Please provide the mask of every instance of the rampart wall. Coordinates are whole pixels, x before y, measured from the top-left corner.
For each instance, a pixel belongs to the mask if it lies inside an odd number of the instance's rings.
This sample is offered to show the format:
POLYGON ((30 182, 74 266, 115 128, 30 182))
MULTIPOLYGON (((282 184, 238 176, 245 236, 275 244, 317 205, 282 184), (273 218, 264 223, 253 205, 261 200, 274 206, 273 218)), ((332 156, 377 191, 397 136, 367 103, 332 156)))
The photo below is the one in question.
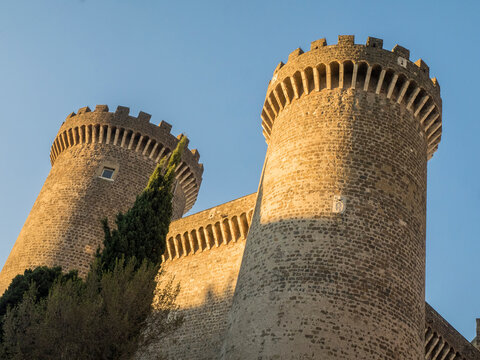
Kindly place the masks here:
POLYGON ((425 360, 480 360, 480 352, 470 343, 452 326, 426 302, 426 316, 425 339, 425 360))
POLYGON ((176 301, 180 308, 180 312, 184 317, 184 323, 177 331, 158 343, 152 345, 139 355, 139 359, 156 359, 159 353, 170 359, 214 359, 218 357, 224 334, 229 310, 244 249, 249 226, 256 197, 255 193, 221 205, 172 222, 168 236, 168 245, 161 276, 160 287, 173 276, 175 283, 180 283, 180 292, 176 301))

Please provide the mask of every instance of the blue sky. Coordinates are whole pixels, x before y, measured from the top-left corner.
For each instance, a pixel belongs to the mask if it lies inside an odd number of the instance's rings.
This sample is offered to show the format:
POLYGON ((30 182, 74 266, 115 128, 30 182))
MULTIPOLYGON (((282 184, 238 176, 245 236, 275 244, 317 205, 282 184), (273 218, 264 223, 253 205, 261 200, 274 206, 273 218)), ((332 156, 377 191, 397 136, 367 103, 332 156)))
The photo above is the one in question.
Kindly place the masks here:
POLYGON ((1 0, 0 8, 0 266, 5 261, 50 169, 49 149, 59 127, 67 114, 87 105, 108 104, 112 110, 118 105, 129 106, 135 116, 140 110, 152 114, 152 122, 167 121, 173 124, 173 133, 185 132, 190 139, 190 147, 198 149, 205 167, 204 178, 198 200, 191 213, 213 206, 256 191, 266 148, 261 132, 260 115, 267 85, 278 62, 287 59, 289 53, 299 46, 308 49, 311 41, 325 37, 330 44, 336 43, 338 34, 355 34, 357 43, 365 43, 367 36, 384 38, 384 48, 391 49, 397 43, 409 49, 413 61, 421 57, 430 67, 430 74, 440 81, 443 101, 443 136, 440 147, 428 166, 427 255, 427 300, 470 341, 474 335, 474 318, 480 315, 479 257, 480 197, 480 168, 478 142, 480 124, 476 110, 480 72, 476 69, 480 56, 478 16, 480 7, 476 1, 282 1, 221 1, 45 0, 41 1, 1 0))

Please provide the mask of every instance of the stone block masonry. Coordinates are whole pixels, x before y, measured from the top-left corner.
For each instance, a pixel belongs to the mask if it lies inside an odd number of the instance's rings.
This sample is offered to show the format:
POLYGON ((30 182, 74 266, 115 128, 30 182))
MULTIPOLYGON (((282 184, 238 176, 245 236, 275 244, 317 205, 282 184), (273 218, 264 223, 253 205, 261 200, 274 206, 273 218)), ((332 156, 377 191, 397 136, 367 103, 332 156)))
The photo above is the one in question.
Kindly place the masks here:
MULTIPOLYGON (((137 359, 159 359, 253 359, 478 360, 480 353, 425 302, 426 163, 436 152, 442 136, 442 103, 439 84, 423 60, 411 61, 409 50, 396 44, 392 51, 383 50, 383 40, 369 37, 366 44, 355 44, 353 35, 339 36, 337 45, 328 46, 325 38, 312 42, 310 51, 293 50, 285 64, 280 61, 267 88, 266 98, 261 110, 262 128, 268 148, 258 192, 181 219, 195 202, 204 170, 196 150, 186 151, 177 170, 173 206, 174 220, 171 224, 157 286, 158 292, 171 279, 181 287, 177 302, 186 322, 172 333, 136 352, 137 359)), ((128 108, 120 107, 112 114, 104 104, 91 111, 87 106, 68 116, 54 141, 50 155, 52 169, 0 275, 0 292, 8 285, 12 277, 29 267, 60 265, 66 270, 77 269, 84 275, 104 235, 99 220, 107 215, 112 223, 116 212, 128 210, 160 159, 170 154, 180 138, 170 135, 171 125, 161 121, 159 127, 149 123, 150 115, 142 112, 136 117, 129 116, 128 108)))
POLYGON ((382 50, 379 39, 369 39, 366 45, 355 44, 353 36, 340 36, 337 45, 327 46, 324 41, 314 42, 309 53, 298 49, 291 53, 286 64, 278 66, 268 87, 262 117, 268 148, 256 205, 237 282, 222 353, 222 359, 357 359, 373 360, 418 359, 423 356, 425 321, 425 232, 427 159, 436 149, 441 133, 441 103, 438 84, 429 78, 428 67, 422 62, 410 63, 408 50, 397 46, 392 51, 382 50), (433 124, 435 130, 426 129, 426 124, 433 124))
MULTIPOLYGON (((156 165, 161 158, 170 154, 178 142, 178 138, 170 133, 171 125, 162 121, 158 127, 150 123, 150 115, 142 112, 137 117, 129 116, 129 108, 119 106, 113 114, 106 105, 98 105, 93 113, 87 106, 69 115, 61 127, 53 143, 50 156, 52 168, 11 252, 0 274, 0 293, 4 291, 13 277, 28 268, 44 265, 51 266, 62 266, 63 270, 77 269, 81 275, 86 275, 96 249, 102 244, 103 232, 100 220, 107 217, 112 224, 118 211, 126 211, 133 203, 136 197, 145 187, 156 165), (101 176, 105 168, 113 172, 110 179, 101 176)), ((201 182, 203 169, 197 150, 191 151, 187 149, 182 157, 182 162, 177 171, 177 184, 173 201, 174 218, 179 218, 194 205, 201 182)))
MULTIPOLYGON (((167 359, 211 360, 220 358, 229 312, 245 246, 245 238, 242 234, 235 241, 229 237, 219 237, 218 246, 212 239, 210 247, 200 246, 193 251, 180 251, 180 256, 174 256, 164 262, 159 278, 158 291, 163 284, 173 277, 175 283, 180 284, 180 292, 177 299, 180 313, 184 316, 184 324, 173 333, 139 351, 136 360, 156 360, 160 355, 167 359)), ((480 353, 429 305, 425 303, 425 321, 424 352, 426 360, 480 360, 480 353)), ((241 198, 172 222, 168 236, 171 242, 177 239, 177 249, 183 244, 179 235, 191 234, 223 221, 227 223, 239 218, 244 214, 250 219, 252 208, 255 204, 257 194, 252 194, 241 198)), ((247 234, 251 220, 247 221, 247 234)))
POLYGON ((142 349, 137 355, 138 359, 156 359, 160 354, 169 359, 216 359, 219 355, 227 323, 227 319, 239 270, 252 213, 256 197, 255 193, 224 204, 172 222, 168 236, 168 247, 165 255, 166 259, 162 266, 159 287, 172 278, 181 288, 176 302, 180 307, 180 312, 184 317, 184 324, 176 331, 159 342, 151 344, 150 348, 142 349))

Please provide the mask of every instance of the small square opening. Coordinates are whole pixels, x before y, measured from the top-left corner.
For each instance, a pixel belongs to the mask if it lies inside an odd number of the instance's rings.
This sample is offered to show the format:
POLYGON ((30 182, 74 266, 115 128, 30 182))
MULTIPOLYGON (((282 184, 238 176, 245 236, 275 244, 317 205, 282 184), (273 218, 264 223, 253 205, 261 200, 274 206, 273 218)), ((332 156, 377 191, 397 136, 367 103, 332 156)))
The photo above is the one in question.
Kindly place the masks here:
POLYGON ((104 167, 103 169, 100 177, 111 180, 113 179, 113 176, 115 169, 107 167, 104 167))

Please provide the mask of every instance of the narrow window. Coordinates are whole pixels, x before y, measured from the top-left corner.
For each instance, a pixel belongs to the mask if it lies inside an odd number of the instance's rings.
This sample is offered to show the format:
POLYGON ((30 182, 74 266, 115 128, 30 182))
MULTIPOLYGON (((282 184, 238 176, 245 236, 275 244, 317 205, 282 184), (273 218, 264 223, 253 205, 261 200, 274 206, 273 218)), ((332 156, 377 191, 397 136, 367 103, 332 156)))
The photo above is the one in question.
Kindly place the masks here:
POLYGON ((113 180, 113 176, 115 169, 107 167, 104 167, 103 169, 100 177, 106 179, 113 180))

